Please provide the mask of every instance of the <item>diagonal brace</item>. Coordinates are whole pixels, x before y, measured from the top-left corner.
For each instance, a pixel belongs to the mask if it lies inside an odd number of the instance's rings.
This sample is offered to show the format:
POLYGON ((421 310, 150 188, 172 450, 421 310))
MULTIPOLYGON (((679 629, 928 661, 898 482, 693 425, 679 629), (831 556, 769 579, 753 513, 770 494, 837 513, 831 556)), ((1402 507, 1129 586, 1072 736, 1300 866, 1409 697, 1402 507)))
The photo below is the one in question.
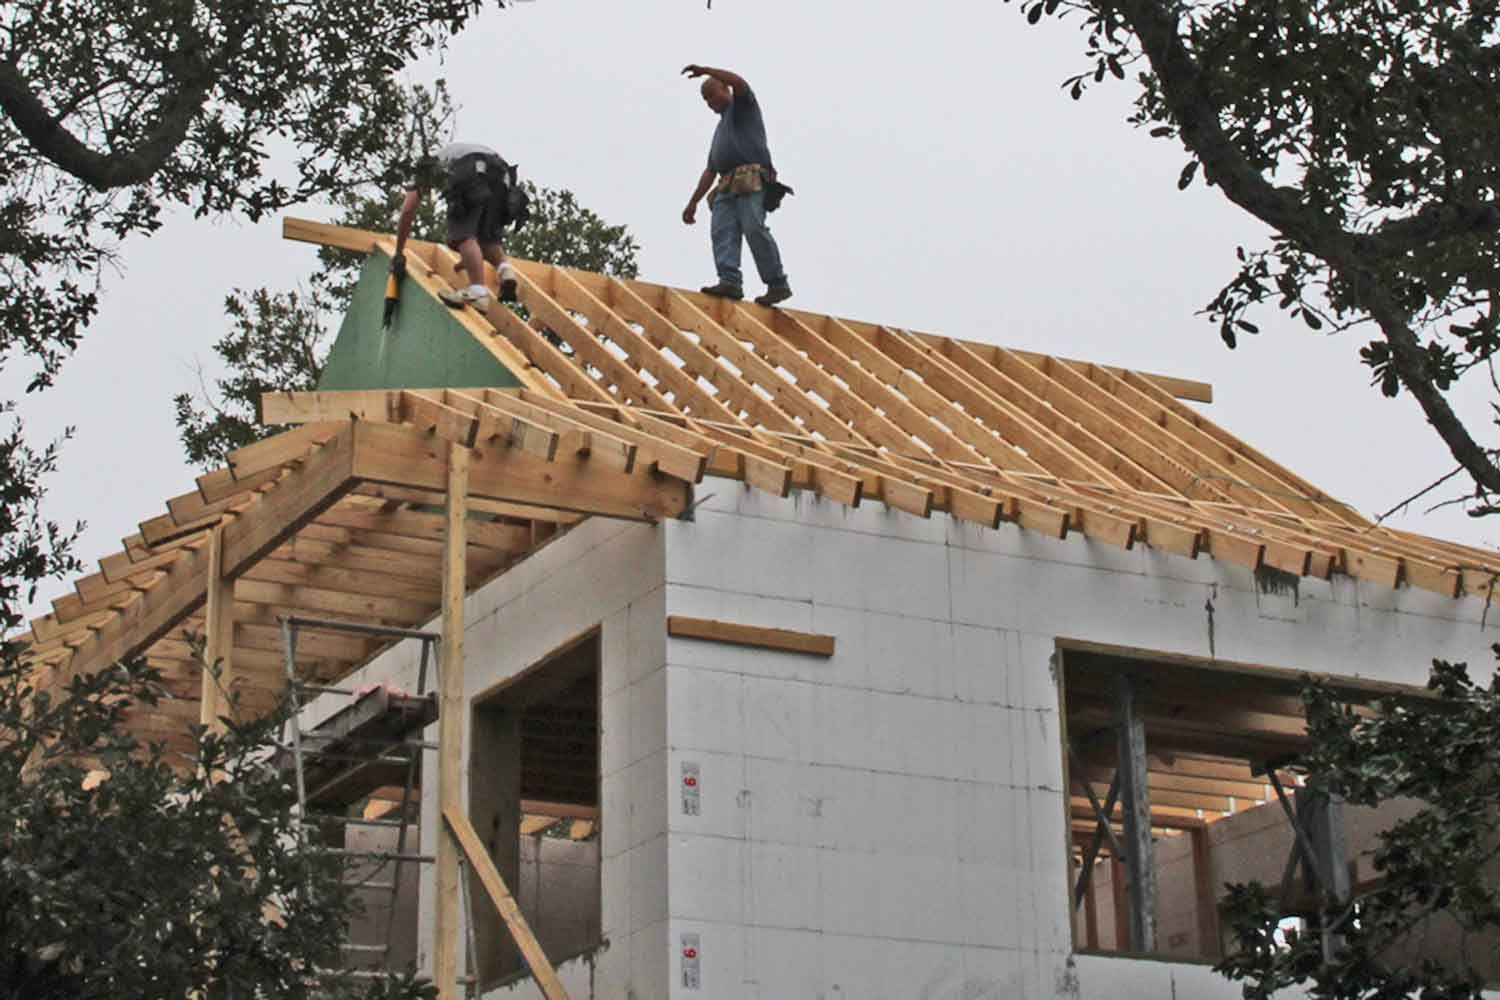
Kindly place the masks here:
POLYGON ((548 1000, 568 1000, 568 996, 548 958, 535 937, 520 909, 468 819, 450 805, 442 810, 449 831, 502 918, 519 948, 532 975, 548 1000))
POLYGON ((1112 828, 1106 820, 1116 804, 1120 785, 1119 771, 1113 776, 1102 811, 1096 801, 1091 788, 1085 781, 1083 783, 1098 818, 1090 843, 1082 859, 1079 876, 1074 887, 1074 909, 1076 910, 1084 901, 1093 866, 1103 841, 1106 836, 1111 840, 1119 858, 1119 846, 1112 828))
POLYGON ((1089 852, 1083 872, 1079 877, 1079 885, 1074 891, 1074 910, 1083 899, 1083 887, 1089 864, 1094 864, 1094 858, 1100 853, 1101 837, 1110 837, 1110 845, 1121 862, 1125 862, 1125 850, 1110 823, 1110 813, 1115 810, 1115 802, 1121 791, 1121 772, 1116 770, 1105 805, 1100 805, 1100 796, 1094 794, 1094 787, 1083 777, 1083 764, 1073 747, 1068 747, 1068 757, 1073 763, 1073 778, 1089 799, 1089 807, 1094 808, 1094 816, 1098 823, 1094 830, 1094 843, 1089 844, 1089 852))
MULTIPOLYGON (((1318 855, 1305 828, 1290 801, 1274 769, 1268 767, 1266 773, 1269 780, 1293 829, 1296 840, 1296 849, 1300 850, 1303 862, 1325 893, 1333 893, 1333 884, 1319 861, 1318 855)), ((1289 879, 1295 872, 1296 863, 1294 858, 1289 858, 1287 867, 1283 877, 1283 894, 1284 898, 1289 888, 1289 879)))

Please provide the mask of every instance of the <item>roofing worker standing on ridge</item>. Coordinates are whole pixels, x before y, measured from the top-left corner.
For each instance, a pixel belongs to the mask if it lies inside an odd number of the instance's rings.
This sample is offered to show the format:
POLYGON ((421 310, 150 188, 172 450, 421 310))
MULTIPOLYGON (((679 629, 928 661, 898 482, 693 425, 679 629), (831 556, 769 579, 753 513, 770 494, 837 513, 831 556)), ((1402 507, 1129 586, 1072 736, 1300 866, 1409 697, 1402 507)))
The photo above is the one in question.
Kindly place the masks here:
POLYGON ((447 245, 460 253, 461 267, 470 282, 463 290, 440 292, 440 298, 454 309, 469 305, 487 313, 491 294, 484 282, 484 261, 488 261, 498 269, 500 301, 516 301, 517 275, 503 253, 502 231, 511 221, 519 226, 528 218, 528 198, 517 182, 516 168, 505 162, 496 151, 484 145, 469 143, 449 143, 432 156, 423 156, 417 161, 400 210, 392 274, 405 275, 404 249, 422 198, 429 188, 441 189, 447 206, 447 245))
MULTIPOLYGON (((743 281, 741 269, 742 239, 748 242, 760 276, 769 289, 754 301, 769 307, 792 296, 777 245, 766 223, 768 188, 780 193, 769 149, 764 122, 756 95, 744 79, 732 71, 689 64, 682 72, 689 77, 705 77, 701 90, 704 101, 721 118, 713 136, 706 167, 681 217, 687 225, 695 222, 697 204, 710 190, 711 238, 718 279, 717 284, 701 289, 707 294, 733 299, 743 298, 743 281)), ((773 197, 772 211, 780 197, 773 197)))

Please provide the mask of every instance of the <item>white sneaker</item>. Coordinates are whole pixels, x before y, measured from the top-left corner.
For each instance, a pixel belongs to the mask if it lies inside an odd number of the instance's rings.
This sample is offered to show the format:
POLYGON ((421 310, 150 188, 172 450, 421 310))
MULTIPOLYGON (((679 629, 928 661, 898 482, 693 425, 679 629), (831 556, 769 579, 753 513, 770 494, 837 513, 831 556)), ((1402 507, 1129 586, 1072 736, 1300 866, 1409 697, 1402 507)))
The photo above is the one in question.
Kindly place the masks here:
POLYGON ((503 261, 497 269, 499 281, 499 295, 500 301, 509 303, 516 302, 518 298, 518 277, 516 272, 508 261, 503 261))
POLYGON ((475 290, 472 286, 457 290, 446 290, 439 293, 440 299, 450 307, 460 309, 466 306, 471 306, 481 313, 487 313, 490 301, 490 295, 487 289, 475 290))

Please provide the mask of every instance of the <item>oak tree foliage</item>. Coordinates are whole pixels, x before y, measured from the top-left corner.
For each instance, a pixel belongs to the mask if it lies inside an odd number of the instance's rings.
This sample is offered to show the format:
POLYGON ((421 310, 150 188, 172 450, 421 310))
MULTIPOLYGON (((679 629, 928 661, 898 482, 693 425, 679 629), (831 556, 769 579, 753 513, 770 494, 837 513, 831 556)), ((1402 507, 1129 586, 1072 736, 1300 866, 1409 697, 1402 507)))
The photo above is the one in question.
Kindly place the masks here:
MULTIPOLYGON (((70 550, 77 533, 44 518, 45 479, 58 460, 57 442, 41 450, 27 444, 12 404, 0 403, 6 431, 0 439, 0 693, 0 998, 432 996, 432 988, 409 978, 363 987, 317 980, 312 970, 340 962, 337 946, 353 904, 331 855, 300 850, 290 832, 294 796, 284 776, 266 764, 272 722, 231 722, 227 736, 198 735, 187 760, 129 737, 122 721, 161 706, 168 692, 160 675, 140 663, 119 664, 49 691, 21 659, 26 607, 41 585, 82 568, 70 550)), ((480 0, 415 0, 398 4, 353 5, 317 0, 271 3, 229 0, 14 0, 0 7, 0 366, 24 364, 33 390, 49 386, 97 310, 101 278, 120 263, 121 244, 154 233, 169 210, 257 219, 293 204, 389 175, 408 146, 409 93, 395 74, 412 59, 442 44, 481 9, 480 0)))
POLYGON ((97 309, 100 271, 117 261, 120 240, 154 232, 167 209, 182 206, 199 215, 229 214, 254 220, 292 204, 328 195, 392 171, 406 117, 401 68, 441 44, 481 10, 481 0, 431 0, 353 5, 335 0, 270 3, 242 0, 13 0, 0 11, 0 363, 21 352, 34 367, 34 385, 48 385, 97 309))
POLYGON ((1480 1000, 1483 986, 1470 960, 1484 956, 1500 931, 1500 832, 1495 825, 1500 805, 1500 672, 1485 685, 1472 681, 1464 664, 1434 661, 1425 700, 1383 698, 1372 713, 1359 713, 1324 686, 1313 684, 1303 691, 1311 748, 1290 767, 1308 777, 1306 793, 1338 796, 1354 807, 1402 801, 1416 808, 1378 836, 1371 860, 1378 879, 1375 887, 1342 902, 1327 901, 1309 920, 1306 933, 1285 938, 1278 934, 1278 890, 1257 884, 1229 885, 1224 914, 1235 945, 1217 969, 1242 984, 1246 1000, 1266 1000, 1296 986, 1323 1000, 1480 1000), (1440 916, 1464 945, 1458 955, 1419 957, 1426 922, 1440 916), (1325 928, 1337 938, 1337 948, 1325 955, 1322 938, 1325 928))
POLYGON ((34 451, 15 427, 0 443, 0 798, 0 998, 7 1000, 101 1000, 123 997, 202 997, 206 1000, 259 996, 421 1000, 434 996, 431 986, 408 975, 362 984, 317 979, 311 972, 340 964, 339 943, 357 904, 341 877, 339 856, 298 846, 291 817, 297 799, 287 775, 267 765, 277 719, 243 720, 233 699, 227 734, 197 732, 186 757, 129 736, 126 718, 158 710, 172 691, 158 672, 137 661, 70 678, 59 690, 22 660, 26 608, 41 585, 83 568, 70 550, 76 534, 44 518, 45 478, 57 467, 57 446, 34 451), (216 772, 232 780, 210 781, 216 772))
POLYGON ((267 764, 275 718, 231 726, 223 736, 198 731, 194 754, 185 762, 159 744, 145 745, 126 733, 126 716, 155 709, 167 695, 160 673, 136 661, 74 679, 54 696, 38 691, 12 656, 0 663, 0 996, 12 1000, 88 1000, 125 997, 230 999, 240 997, 431 1000, 436 990, 410 973, 369 981, 335 979, 316 972, 341 967, 346 922, 358 912, 354 891, 343 875, 344 858, 325 850, 300 845, 293 832, 296 797, 288 775, 267 764))
POLYGON ((1052 16, 1081 26, 1086 69, 1063 83, 1075 99, 1097 83, 1127 79, 1136 91, 1133 123, 1185 151, 1179 188, 1201 179, 1272 230, 1268 246, 1238 250, 1237 270, 1204 310, 1231 348, 1241 335, 1258 333, 1257 316, 1273 307, 1302 320, 1312 331, 1369 330, 1362 357, 1383 394, 1409 393, 1475 488, 1474 513, 1490 513, 1500 489, 1495 428, 1459 417, 1448 393, 1465 376, 1491 380, 1500 403, 1493 365, 1500 338, 1500 201, 1500 4, 1487 0, 1021 0, 1020 7, 1031 24, 1052 16))

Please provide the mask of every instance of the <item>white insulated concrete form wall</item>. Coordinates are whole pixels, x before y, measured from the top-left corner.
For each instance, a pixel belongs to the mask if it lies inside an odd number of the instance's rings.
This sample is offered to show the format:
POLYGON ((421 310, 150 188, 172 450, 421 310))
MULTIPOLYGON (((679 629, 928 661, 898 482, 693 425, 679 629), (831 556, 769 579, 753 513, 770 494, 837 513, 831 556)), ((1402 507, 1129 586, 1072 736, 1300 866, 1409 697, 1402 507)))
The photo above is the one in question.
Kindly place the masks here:
MULTIPOLYGON (((707 480, 693 520, 649 527, 588 521, 470 598, 467 605, 468 693, 479 695, 585 630, 602 624, 602 923, 607 949, 559 969, 573 997, 618 1000, 987 1000, 991 998, 1235 998, 1239 989, 1200 965, 1073 954, 1067 904, 1066 809, 1053 655, 1058 637, 1418 684, 1435 656, 1488 667, 1493 630, 1481 630, 1482 605, 1338 581, 1302 581, 1299 593, 1261 593, 1251 573, 1203 558, 1193 562, 1140 547, 1129 553, 1072 536, 1061 542, 1006 526, 991 532, 935 516, 926 521, 870 504, 854 511, 807 495, 780 501, 727 481, 707 480), (833 634, 838 651, 828 659, 665 637, 667 614, 833 634), (696 775, 697 804, 684 802, 683 774, 696 775)), ((423 825, 435 830, 430 780, 423 825)), ((395 671, 400 649, 369 672, 395 671)), ((490 995, 533 996, 530 985, 490 995)))
POLYGON ((1140 548, 1128 553, 1081 539, 1051 540, 1007 526, 992 532, 934 517, 926 521, 870 505, 854 511, 807 496, 780 501, 718 481, 699 488, 709 499, 692 522, 666 525, 667 612, 836 635, 837 653, 829 660, 672 638, 667 647, 669 773, 679 782, 684 764, 699 769, 700 815, 685 815, 677 788, 669 805, 668 846, 672 998, 920 1000, 1081 997, 1103 1000, 1238 997, 1238 988, 1200 965, 1073 955, 1068 919, 1063 772, 1052 656, 1058 637, 1420 684, 1434 655, 1488 667, 1493 634, 1480 631, 1480 602, 1450 602, 1414 591, 1304 581, 1296 594, 1261 593, 1250 573, 1202 558, 1194 562, 1140 548), (698 951, 700 988, 683 987, 683 935, 698 951))
MULTIPOLYGON (((609 946, 590 956, 559 965, 559 975, 574 1000, 590 997, 667 997, 670 964, 667 873, 666 654, 663 528, 593 519, 582 524, 469 597, 465 604, 466 699, 479 698, 588 630, 601 628, 601 930, 609 946)), ((406 642, 370 664, 349 683, 390 682, 414 690, 417 646, 406 642)), ((424 849, 430 849, 438 828, 435 757, 429 753, 424 778, 422 821, 424 849)), ((430 866, 425 866, 419 919, 420 963, 430 970, 433 879, 430 866)), ((491 997, 535 997, 537 988, 529 982, 487 993, 491 997)), ((470 768, 466 752, 461 783, 467 798, 470 768)), ((466 717, 465 748, 473 743, 466 717)))

